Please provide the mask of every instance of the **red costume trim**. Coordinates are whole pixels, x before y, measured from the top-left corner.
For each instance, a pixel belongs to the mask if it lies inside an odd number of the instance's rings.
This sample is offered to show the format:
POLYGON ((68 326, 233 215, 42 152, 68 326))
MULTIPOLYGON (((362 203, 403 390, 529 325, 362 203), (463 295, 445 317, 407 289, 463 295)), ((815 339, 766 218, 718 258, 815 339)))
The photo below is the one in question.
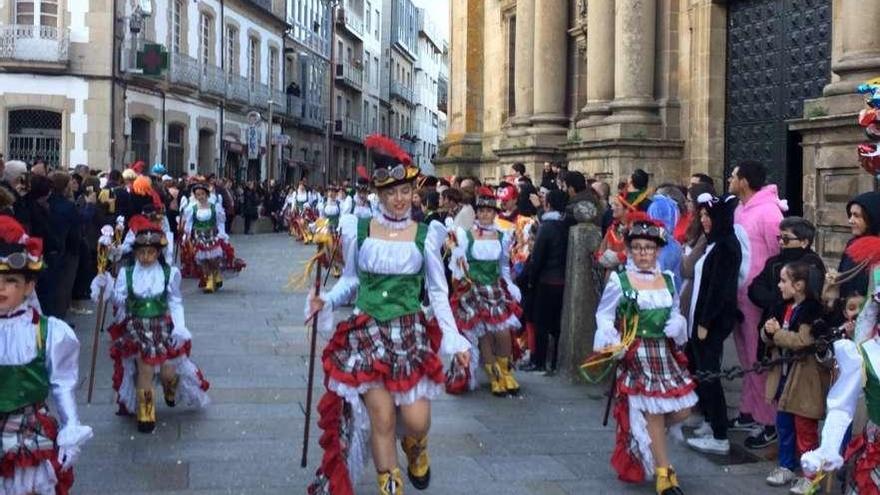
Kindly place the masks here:
MULTIPOLYGON (((44 461, 50 462, 56 475, 57 481, 55 488, 56 495, 67 495, 74 481, 73 468, 62 473, 61 466, 57 459, 59 451, 55 448, 23 452, 18 454, 6 453, 0 459, 0 477, 7 478, 13 478, 16 469, 33 468, 37 467, 44 461)), ((43 405, 36 405, 36 420, 40 423, 43 436, 55 442, 58 432, 58 424, 55 418, 42 413, 38 410, 43 405)))

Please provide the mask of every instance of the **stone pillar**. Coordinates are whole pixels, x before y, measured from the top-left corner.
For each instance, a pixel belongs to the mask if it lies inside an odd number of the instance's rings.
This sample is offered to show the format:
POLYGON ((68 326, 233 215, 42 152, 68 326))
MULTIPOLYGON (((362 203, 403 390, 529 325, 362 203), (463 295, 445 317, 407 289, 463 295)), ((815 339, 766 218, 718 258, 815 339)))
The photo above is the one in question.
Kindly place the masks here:
POLYGON ((558 370, 573 381, 578 380, 578 367, 591 352, 596 326, 595 314, 602 288, 602 279, 594 269, 595 262, 591 254, 598 248, 602 237, 601 230, 592 222, 578 224, 569 228, 567 271, 562 314, 561 331, 558 346, 558 370))
POLYGON ((656 22, 656 0, 618 0, 616 4, 615 26, 614 101, 610 104, 613 114, 610 120, 616 122, 655 122, 659 119, 654 112, 657 106, 654 95, 654 77, 656 22))
POLYGON ((515 115, 511 121, 514 126, 528 126, 533 112, 533 86, 535 11, 535 0, 517 0, 515 28, 516 33, 515 46, 515 76, 514 80, 515 88, 515 115))
POLYGON ((587 104, 582 110, 586 121, 594 121, 599 120, 611 113, 609 105, 614 96, 614 70, 615 0, 592 0, 587 11, 587 32, 586 53, 587 75, 587 104))
POLYGON ((568 50, 568 12, 569 8, 567 0, 541 0, 540 7, 535 10, 534 53, 536 61, 534 65, 534 114, 531 120, 533 130, 540 134, 549 134, 564 133, 569 119, 565 116, 565 94, 567 74, 566 54, 568 50))
POLYGON ((856 86, 870 79, 877 77, 880 72, 880 37, 875 35, 876 26, 880 23, 880 2, 874 1, 866 2, 862 0, 840 0, 839 5, 840 11, 839 20, 832 28, 842 30, 842 50, 839 58, 832 61, 832 71, 838 75, 840 79, 827 85, 823 91, 826 96, 849 94, 853 93, 856 86))

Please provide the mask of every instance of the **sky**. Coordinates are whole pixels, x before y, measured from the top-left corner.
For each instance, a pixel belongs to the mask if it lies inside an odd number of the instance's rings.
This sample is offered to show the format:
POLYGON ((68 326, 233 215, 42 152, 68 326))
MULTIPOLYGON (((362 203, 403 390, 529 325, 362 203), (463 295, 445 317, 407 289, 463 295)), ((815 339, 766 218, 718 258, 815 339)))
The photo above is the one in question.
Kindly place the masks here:
POLYGON ((431 19, 436 24, 447 41, 450 41, 449 24, 449 0, 413 0, 413 2, 416 6, 427 9, 431 19))

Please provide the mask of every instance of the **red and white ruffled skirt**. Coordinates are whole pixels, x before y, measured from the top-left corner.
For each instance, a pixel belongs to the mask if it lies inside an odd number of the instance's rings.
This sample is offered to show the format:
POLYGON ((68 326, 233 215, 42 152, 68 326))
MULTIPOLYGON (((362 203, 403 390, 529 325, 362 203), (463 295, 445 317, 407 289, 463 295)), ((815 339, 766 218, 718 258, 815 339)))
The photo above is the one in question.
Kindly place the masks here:
POLYGON ((0 414, 2 421, 2 436, 0 436, 0 448, 3 456, 0 462, 0 492, 12 495, 67 495, 75 479, 72 469, 62 472, 55 443, 59 428, 57 420, 49 414, 45 404, 34 404, 6 414, 0 414))

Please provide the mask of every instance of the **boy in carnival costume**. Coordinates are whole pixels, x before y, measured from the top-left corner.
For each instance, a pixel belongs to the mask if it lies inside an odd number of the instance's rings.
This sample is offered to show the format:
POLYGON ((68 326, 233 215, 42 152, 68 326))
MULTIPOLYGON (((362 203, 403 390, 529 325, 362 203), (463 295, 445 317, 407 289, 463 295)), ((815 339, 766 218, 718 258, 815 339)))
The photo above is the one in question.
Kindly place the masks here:
POLYGON ((14 495, 64 495, 68 493, 74 480, 71 468, 83 444, 93 436, 92 428, 79 424, 74 391, 78 381, 79 343, 72 329, 62 320, 41 315, 37 308, 27 302, 34 291, 37 277, 44 266, 42 240, 27 236, 23 227, 11 217, 0 217, 0 335, 2 339, 0 350, 0 418, 2 422, 2 460, 0 464, 0 493, 14 495), (46 403, 50 392, 58 408, 61 424, 49 413, 46 403))

